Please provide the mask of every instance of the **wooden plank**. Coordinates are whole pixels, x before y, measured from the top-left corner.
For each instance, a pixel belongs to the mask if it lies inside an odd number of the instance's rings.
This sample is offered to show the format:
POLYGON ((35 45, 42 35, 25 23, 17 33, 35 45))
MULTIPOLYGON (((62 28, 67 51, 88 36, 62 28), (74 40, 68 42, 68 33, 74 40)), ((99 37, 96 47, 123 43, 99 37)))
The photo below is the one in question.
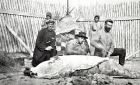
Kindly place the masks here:
MULTIPOLYGON (((119 21, 132 20, 140 20, 140 14, 139 16, 135 16, 131 17, 133 16, 129 17, 131 16, 125 17, 117 17, 111 18, 112 17, 108 18, 110 17, 106 18, 102 18, 100 21, 102 22, 106 20, 107 19, 112 19, 114 21, 119 21)), ((95 19, 90 19, 92 18, 88 19, 80 18, 76 21, 79 22, 93 22, 94 20, 95 19)))
POLYGON ((6 10, 0 9, 0 14, 10 14, 22 16, 34 17, 45 18, 45 14, 39 14, 33 13, 23 12, 10 10, 6 10))
POLYGON ((5 28, 3 22, 5 21, 4 18, 3 14, 0 14, 0 19, 1 21, 0 22, 1 26, 0 24, 1 28, 2 38, 1 44, 2 43, 3 48, 2 49, 3 51, 7 51, 8 52, 7 50, 6 37, 7 36, 5 32, 5 28))
MULTIPOLYGON (((6 10, 0 9, 0 14, 10 14, 22 16, 34 17, 45 18, 45 14, 38 14, 34 13, 36 14, 32 13, 24 12, 9 10, 6 10)), ((120 17, 116 17, 112 18, 112 17, 105 18, 101 18, 100 22, 101 21, 105 21, 107 19, 111 19, 115 21, 119 21, 122 20, 120 21, 129 20, 136 20, 140 19, 140 15, 138 16, 132 16, 120 17)), ((83 18, 85 19, 80 18, 76 21, 79 22, 85 22, 94 21, 94 19, 90 18, 91 19, 86 18, 88 19, 83 18)))
POLYGON ((129 58, 134 56, 135 55, 140 52, 140 50, 139 50, 135 52, 126 57, 125 60, 129 59, 129 58))
POLYGON ((6 25, 6 26, 10 32, 15 36, 13 37, 16 37, 19 42, 23 45, 30 54, 31 57, 33 54, 33 53, 30 49, 22 40, 12 29, 9 25, 6 25))

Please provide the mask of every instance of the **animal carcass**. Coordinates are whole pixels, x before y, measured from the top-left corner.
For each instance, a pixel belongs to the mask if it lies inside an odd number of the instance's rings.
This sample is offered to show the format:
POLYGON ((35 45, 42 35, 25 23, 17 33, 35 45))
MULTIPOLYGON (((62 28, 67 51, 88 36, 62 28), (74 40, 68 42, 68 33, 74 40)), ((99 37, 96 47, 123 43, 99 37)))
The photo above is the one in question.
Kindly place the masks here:
POLYGON ((103 58, 96 56, 92 56, 76 55, 67 55, 63 56, 58 56, 58 58, 57 59, 53 57, 48 61, 43 62, 36 67, 33 67, 29 70, 34 74, 29 76, 33 76, 37 78, 56 78, 72 76, 88 76, 96 74, 96 73, 109 75, 114 76, 122 76, 126 78, 140 78, 140 73, 131 71, 127 69, 123 68, 124 67, 120 65, 107 58, 103 58), (34 75, 35 74, 37 75, 34 75))

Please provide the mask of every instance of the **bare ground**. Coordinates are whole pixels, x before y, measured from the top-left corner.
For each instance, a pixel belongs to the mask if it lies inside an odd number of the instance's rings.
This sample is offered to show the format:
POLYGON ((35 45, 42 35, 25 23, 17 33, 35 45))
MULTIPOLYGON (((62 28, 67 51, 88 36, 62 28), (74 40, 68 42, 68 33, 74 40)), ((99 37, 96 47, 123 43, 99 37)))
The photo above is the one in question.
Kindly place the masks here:
MULTIPOLYGON (((26 67, 31 67, 31 60, 27 59, 25 59, 25 66, 20 66, 15 68, 19 70, 15 71, 9 71, 6 73, 0 73, 0 85, 64 85, 65 83, 62 78, 60 79, 50 79, 52 80, 46 79, 37 79, 31 78, 27 76, 25 76, 23 75, 23 71, 25 68, 26 67)), ((124 67, 128 69, 132 69, 131 70, 140 72, 140 57, 136 57, 132 58, 126 61, 126 62, 124 67)), ((129 82, 133 84, 128 84, 129 85, 140 85, 140 79, 126 79, 119 77, 114 77, 114 82, 116 83, 112 85, 127 85, 127 83, 129 83, 129 82)), ((6 68, 2 67, 1 66, 1 70, 6 68)), ((112 59, 118 59, 118 57, 114 58, 112 59)))

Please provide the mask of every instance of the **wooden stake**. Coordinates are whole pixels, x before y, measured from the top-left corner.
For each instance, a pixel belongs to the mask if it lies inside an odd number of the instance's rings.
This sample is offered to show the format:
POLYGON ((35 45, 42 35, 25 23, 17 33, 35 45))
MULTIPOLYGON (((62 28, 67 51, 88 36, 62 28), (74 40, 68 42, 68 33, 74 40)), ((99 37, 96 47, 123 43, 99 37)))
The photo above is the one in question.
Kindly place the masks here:
POLYGON ((129 59, 131 57, 140 52, 140 50, 139 50, 135 52, 125 58, 125 60, 129 59))

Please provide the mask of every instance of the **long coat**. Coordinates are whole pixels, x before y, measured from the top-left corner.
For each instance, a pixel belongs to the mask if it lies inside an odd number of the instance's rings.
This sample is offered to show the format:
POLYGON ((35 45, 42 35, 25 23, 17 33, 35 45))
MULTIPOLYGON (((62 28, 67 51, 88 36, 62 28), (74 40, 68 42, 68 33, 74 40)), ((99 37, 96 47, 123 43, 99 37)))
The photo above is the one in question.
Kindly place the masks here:
POLYGON ((55 35, 56 35, 54 31, 53 30, 51 31, 48 30, 48 28, 43 28, 45 29, 40 30, 37 37, 36 41, 36 45, 34 51, 32 63, 33 66, 37 66, 38 64, 42 62, 50 59, 51 57, 56 55, 56 51, 55 42, 56 40, 55 35), (45 50, 46 46, 47 48, 48 46, 52 46, 54 48, 50 51, 45 50))

